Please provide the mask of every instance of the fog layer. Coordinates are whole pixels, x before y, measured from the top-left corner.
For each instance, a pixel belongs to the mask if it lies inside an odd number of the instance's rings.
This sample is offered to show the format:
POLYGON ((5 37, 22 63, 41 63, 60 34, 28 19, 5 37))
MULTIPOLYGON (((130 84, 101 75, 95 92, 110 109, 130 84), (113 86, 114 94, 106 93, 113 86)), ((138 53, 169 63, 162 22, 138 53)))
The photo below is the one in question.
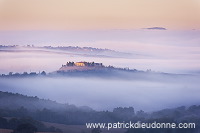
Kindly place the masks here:
POLYGON ((200 77, 194 77, 186 76, 183 78, 179 77, 170 79, 175 81, 173 82, 168 82, 167 79, 157 80, 154 76, 154 81, 142 80, 127 80, 113 79, 91 78, 70 78, 62 77, 52 78, 48 77, 24 78, 12 79, 14 78, 0 79, 0 90, 12 92, 19 93, 32 96, 36 96, 47 99, 55 100, 61 103, 67 103, 74 104, 80 106, 84 105, 89 106, 97 110, 110 110, 116 107, 123 106, 132 106, 139 110, 140 109, 147 111, 159 110, 159 109, 175 107, 183 105, 188 105, 197 104, 200 100, 199 93, 200 95, 199 86, 200 84, 197 79, 200 77))

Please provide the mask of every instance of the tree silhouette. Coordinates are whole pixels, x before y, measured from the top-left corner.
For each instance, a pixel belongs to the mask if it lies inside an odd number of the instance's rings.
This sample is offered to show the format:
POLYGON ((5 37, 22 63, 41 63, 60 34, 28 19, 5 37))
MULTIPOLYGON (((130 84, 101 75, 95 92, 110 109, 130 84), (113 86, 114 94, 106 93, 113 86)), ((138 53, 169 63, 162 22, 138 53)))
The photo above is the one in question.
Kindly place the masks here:
POLYGON ((24 123, 26 124, 21 124, 11 133, 35 133, 37 130, 37 128, 31 124, 29 123, 24 123))

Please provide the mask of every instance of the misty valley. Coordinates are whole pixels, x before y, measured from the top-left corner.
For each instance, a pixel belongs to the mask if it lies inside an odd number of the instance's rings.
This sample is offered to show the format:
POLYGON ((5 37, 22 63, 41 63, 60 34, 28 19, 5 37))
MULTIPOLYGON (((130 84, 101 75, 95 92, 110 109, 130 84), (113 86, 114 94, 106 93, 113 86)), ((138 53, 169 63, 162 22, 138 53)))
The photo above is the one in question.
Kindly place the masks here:
POLYGON ((93 130, 85 128, 85 123, 92 122, 102 122, 106 123, 111 122, 127 122, 131 121, 135 122, 139 121, 146 122, 175 122, 175 123, 188 121, 196 123, 196 129, 161 129, 151 129, 151 132, 182 133, 198 133, 199 129, 199 117, 200 109, 199 104, 200 98, 198 94, 193 92, 198 90, 199 82, 198 83, 199 75, 183 74, 178 74, 162 73, 150 71, 139 71, 135 69, 127 69, 117 68, 110 66, 107 67, 93 62, 67 62, 67 64, 61 66, 61 68, 56 71, 49 73, 44 72, 38 73, 11 73, 1 75, 0 80, 0 114, 1 118, 0 124, 1 128, 16 130, 21 126, 27 127, 27 126, 40 132, 71 132, 91 132, 100 132, 98 131, 108 132, 131 133, 136 131, 140 133, 146 132, 150 130, 140 129, 136 130, 130 129, 115 129, 108 131, 104 129, 93 130), (78 131, 74 131, 76 126, 80 128, 78 131), (66 127, 68 125, 75 125, 75 127, 66 127), (91 69, 82 69, 88 67, 91 69), (16 124, 12 124, 14 120, 16 124), (28 122, 29 125, 24 125, 28 122), (50 123, 56 123, 59 125, 53 124, 50 123), (64 124, 65 126, 58 126, 64 124))
POLYGON ((141 71, 134 69, 120 68, 116 68, 112 66, 105 66, 101 63, 89 62, 67 62, 66 65, 63 65, 54 72, 46 73, 44 70, 40 73, 33 72, 29 73, 26 72, 22 73, 16 73, 2 74, 0 77, 0 81, 1 91, 6 91, 11 92, 48 99, 54 100, 61 103, 69 103, 81 106, 87 105, 96 110, 109 110, 119 106, 133 106, 137 109, 142 109, 146 111, 153 111, 167 107, 171 108, 183 105, 188 106, 194 104, 198 104, 197 100, 200 100, 198 93, 192 93, 198 90, 199 82, 198 83, 199 75, 185 74, 174 74, 150 71, 141 71))
MULTIPOLYGON (((98 49, 90 47, 50 47, 27 46, 1 46, 0 51, 2 54, 2 60, 7 63, 1 65, 0 86, 0 132, 17 133, 23 133, 23 130, 29 130, 24 133, 40 132, 87 133, 97 133, 101 132, 110 133, 199 133, 200 110, 199 103, 200 99, 199 94, 199 80, 200 76, 198 72, 191 72, 185 71, 182 73, 177 68, 172 71, 168 70, 162 72, 144 68, 149 68, 142 63, 147 60, 141 55, 119 52, 107 49, 98 49), (95 128, 86 128, 85 124, 90 122, 103 123, 128 122, 130 121, 135 122, 139 121, 144 122, 170 122, 172 123, 191 122, 195 123, 196 128, 188 129, 111 129, 111 130, 95 128)), ((157 67, 159 71, 159 64, 157 67)))

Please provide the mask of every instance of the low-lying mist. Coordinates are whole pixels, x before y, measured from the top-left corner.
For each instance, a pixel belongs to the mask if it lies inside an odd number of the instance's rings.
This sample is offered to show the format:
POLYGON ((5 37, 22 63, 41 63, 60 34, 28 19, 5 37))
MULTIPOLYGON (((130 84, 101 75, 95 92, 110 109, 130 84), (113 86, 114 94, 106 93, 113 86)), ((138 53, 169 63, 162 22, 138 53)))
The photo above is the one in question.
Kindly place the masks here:
POLYGON ((184 75, 183 77, 179 76, 176 78, 168 76, 161 79, 154 76, 154 80, 146 80, 126 79, 106 78, 108 79, 101 78, 87 77, 83 78, 77 77, 69 78, 71 77, 45 77, 23 78, 0 78, 0 90, 3 91, 18 93, 31 96, 37 96, 40 98, 54 100, 61 103, 65 103, 74 104, 78 106, 87 106, 91 107, 96 110, 112 110, 113 108, 121 106, 121 107, 130 106, 134 107, 137 110, 152 111, 167 108, 171 108, 184 105, 188 106, 193 104, 197 104, 200 100, 199 96, 200 92, 199 88, 200 84, 197 79, 200 77, 193 77, 184 75))

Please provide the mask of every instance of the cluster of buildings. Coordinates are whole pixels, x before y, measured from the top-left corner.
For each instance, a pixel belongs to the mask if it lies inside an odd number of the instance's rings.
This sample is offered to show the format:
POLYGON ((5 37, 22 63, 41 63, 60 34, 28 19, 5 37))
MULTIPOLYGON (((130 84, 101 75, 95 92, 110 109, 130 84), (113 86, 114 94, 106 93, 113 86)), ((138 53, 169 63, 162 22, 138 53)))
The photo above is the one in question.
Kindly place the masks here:
POLYGON ((64 64, 63 67, 66 66, 72 66, 85 67, 83 66, 92 67, 103 67, 103 64, 102 63, 88 62, 67 62, 65 66, 64 64))
POLYGON ((101 63, 89 62, 85 62, 86 61, 82 62, 67 62, 66 65, 62 65, 62 67, 57 71, 60 72, 66 72, 81 71, 96 70, 98 70, 104 68, 103 64, 101 63))

